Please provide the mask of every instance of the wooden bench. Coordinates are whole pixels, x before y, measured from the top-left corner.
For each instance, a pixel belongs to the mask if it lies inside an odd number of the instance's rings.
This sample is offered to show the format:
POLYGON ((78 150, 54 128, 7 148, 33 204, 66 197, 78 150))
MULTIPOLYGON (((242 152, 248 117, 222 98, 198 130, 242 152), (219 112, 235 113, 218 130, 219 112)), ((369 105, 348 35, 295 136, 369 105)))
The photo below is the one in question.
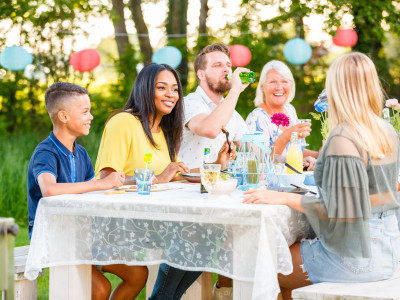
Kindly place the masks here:
MULTIPOLYGON (((33 281, 29 280, 24 277, 25 267, 29 249, 29 245, 27 246, 18 247, 14 248, 14 288, 15 300, 37 300, 37 279, 33 281)), ((44 275, 44 270, 37 276, 39 277, 44 275)))
POLYGON ((388 280, 362 283, 330 283, 326 282, 303 287, 292 291, 292 296, 293 300, 307 299, 310 300, 382 300, 400 300, 400 272, 396 272, 398 273, 388 280))

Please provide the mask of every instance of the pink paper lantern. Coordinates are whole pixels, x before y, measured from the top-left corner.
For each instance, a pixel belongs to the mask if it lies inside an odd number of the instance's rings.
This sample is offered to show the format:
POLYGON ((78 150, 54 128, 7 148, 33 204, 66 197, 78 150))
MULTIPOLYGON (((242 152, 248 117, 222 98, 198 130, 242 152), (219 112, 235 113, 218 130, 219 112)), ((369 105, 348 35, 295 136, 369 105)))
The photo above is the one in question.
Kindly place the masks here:
POLYGON ((76 71, 83 72, 90 71, 96 68, 100 63, 100 56, 97 50, 93 49, 86 49, 72 54, 69 61, 70 63, 76 71))
POLYGON ((357 44, 358 36, 355 30, 351 29, 338 29, 336 33, 336 36, 332 39, 334 44, 339 46, 348 47, 352 47, 357 44))
POLYGON ((243 67, 249 64, 251 60, 252 56, 250 51, 246 46, 237 44, 235 45, 231 45, 229 48, 231 54, 230 56, 231 62, 233 67, 243 67))

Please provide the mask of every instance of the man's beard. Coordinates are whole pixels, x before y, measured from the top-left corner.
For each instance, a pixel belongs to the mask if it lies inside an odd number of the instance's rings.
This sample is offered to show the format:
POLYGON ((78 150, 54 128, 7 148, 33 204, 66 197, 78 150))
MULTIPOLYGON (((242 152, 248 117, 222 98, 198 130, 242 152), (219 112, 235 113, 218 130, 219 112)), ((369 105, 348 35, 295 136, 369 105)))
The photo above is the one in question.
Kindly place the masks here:
POLYGON ((224 94, 232 88, 232 86, 231 81, 224 82, 220 81, 213 83, 207 75, 206 76, 206 82, 209 88, 213 93, 220 94, 224 94))

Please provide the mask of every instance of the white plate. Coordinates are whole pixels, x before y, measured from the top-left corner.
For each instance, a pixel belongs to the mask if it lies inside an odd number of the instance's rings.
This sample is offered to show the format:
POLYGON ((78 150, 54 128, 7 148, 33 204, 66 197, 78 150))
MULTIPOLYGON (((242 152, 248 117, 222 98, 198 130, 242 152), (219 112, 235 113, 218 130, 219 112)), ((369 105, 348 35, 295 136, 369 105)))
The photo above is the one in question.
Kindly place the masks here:
MULTIPOLYGON (((153 185, 152 184, 150 192, 155 192, 168 190, 172 189, 169 186, 165 185, 153 185)), ((137 185, 124 185, 116 189, 119 190, 124 190, 128 192, 137 192, 137 185)))

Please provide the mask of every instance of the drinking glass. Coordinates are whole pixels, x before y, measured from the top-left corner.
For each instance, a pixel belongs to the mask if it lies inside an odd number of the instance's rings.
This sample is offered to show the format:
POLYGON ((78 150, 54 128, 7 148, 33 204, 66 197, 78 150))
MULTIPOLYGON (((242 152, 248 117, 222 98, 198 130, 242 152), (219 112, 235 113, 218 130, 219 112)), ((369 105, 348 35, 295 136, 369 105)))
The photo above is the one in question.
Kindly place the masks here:
POLYGON ((268 173, 267 176, 267 187, 280 187, 279 175, 284 173, 284 172, 286 169, 284 164, 282 163, 275 163, 273 168, 272 172, 268 173))
POLYGON ((152 182, 154 175, 154 170, 152 169, 146 168, 148 169, 141 168, 137 168, 139 169, 135 169, 134 173, 135 173, 136 182, 138 194, 143 195, 149 195, 151 190, 152 182))
POLYGON ((201 181, 203 185, 216 185, 219 179, 221 166, 220 164, 204 164, 200 167, 200 171, 201 181))
MULTIPOLYGON (((310 128, 311 126, 311 119, 298 119, 298 124, 308 123, 310 128)), ((310 145, 306 143, 305 138, 304 136, 305 145, 306 147, 310 145)), ((301 137, 299 136, 299 138, 303 138, 301 137)))

